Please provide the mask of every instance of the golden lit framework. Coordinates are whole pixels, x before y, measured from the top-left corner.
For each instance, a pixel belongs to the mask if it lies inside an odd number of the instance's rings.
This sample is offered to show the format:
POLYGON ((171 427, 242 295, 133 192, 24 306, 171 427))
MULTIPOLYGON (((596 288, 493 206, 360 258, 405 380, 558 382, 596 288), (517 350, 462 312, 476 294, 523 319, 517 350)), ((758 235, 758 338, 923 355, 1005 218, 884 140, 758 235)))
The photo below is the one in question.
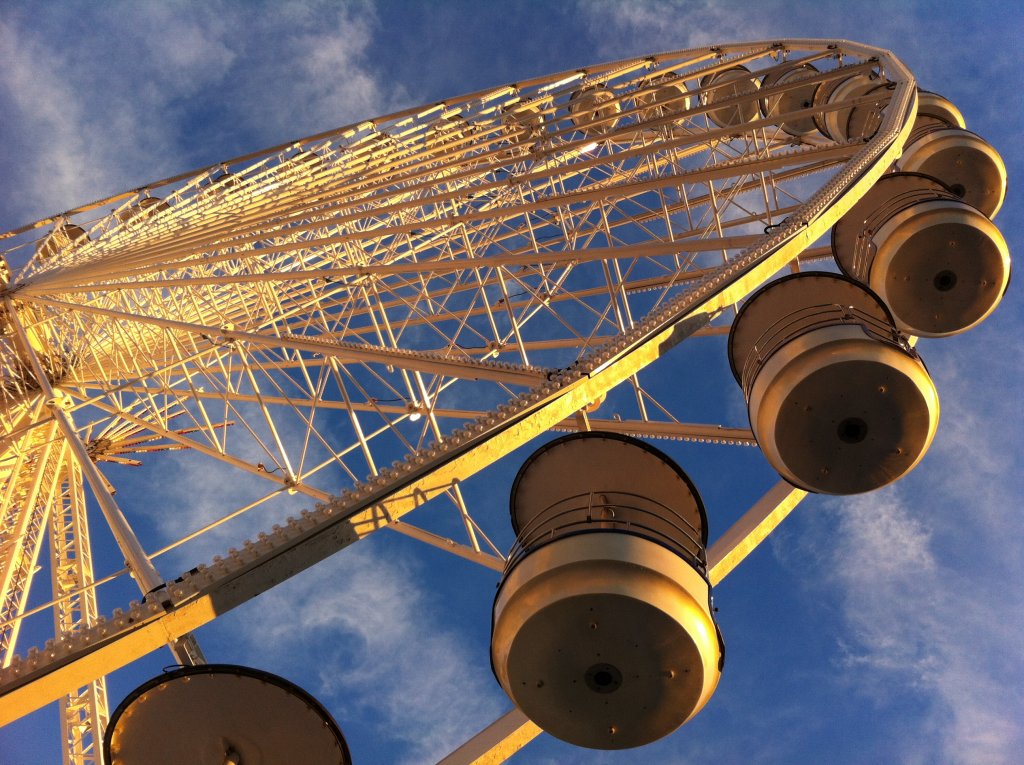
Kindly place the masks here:
MULTIPOLYGON (((638 58, 529 80, 376 119, 229 161, 78 208, 5 235, 7 275, 0 320, 0 393, 3 571, 1 723, 65 696, 65 718, 80 714, 87 687, 92 706, 76 730, 94 741, 105 714, 101 676, 172 640, 178 657, 200 658, 188 631, 378 528, 390 527, 499 571, 505 560, 485 530, 498 522, 467 505, 458 484, 541 432, 590 429, 716 444, 755 444, 749 429, 686 420, 687 379, 668 397, 645 386, 644 368, 690 336, 724 337, 736 302, 785 266, 832 255, 816 242, 896 158, 915 114, 915 80, 888 52, 846 42, 796 40, 719 46, 638 58), (132 530, 137 508, 119 505, 113 491, 181 456, 183 451, 216 467, 198 494, 234 480, 247 490, 222 518, 268 504, 266 531, 171 582, 177 571, 158 573, 152 559, 174 547, 179 553, 203 533, 165 540, 162 550, 144 550, 132 530), (109 524, 145 599, 97 616, 83 496, 87 482, 101 512, 90 520, 109 524), (68 543, 52 546, 56 636, 44 646, 17 654, 16 640, 26 607, 44 529, 68 543), (399 520, 405 513, 442 494, 434 513, 453 513, 462 531, 449 537, 399 520), (315 508, 285 522, 296 495, 315 508), (601 402, 618 385, 614 410, 601 402)), ((804 492, 780 485, 709 551, 710 578, 716 583, 786 515, 804 492)), ((536 731, 512 714, 466 747, 509 747, 536 731)), ((98 562, 103 577, 124 575, 120 560, 98 562)))

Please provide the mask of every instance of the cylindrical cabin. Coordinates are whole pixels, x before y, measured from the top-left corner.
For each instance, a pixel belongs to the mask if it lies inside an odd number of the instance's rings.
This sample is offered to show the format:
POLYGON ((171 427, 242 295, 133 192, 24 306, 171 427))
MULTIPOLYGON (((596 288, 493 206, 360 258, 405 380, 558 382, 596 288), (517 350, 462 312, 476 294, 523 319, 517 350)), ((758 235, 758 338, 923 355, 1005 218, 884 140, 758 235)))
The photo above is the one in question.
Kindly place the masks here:
MULTIPOLYGON (((766 75, 761 83, 761 91, 767 91, 782 86, 787 87, 783 92, 766 96, 760 99, 760 108, 763 116, 770 119, 779 115, 809 109, 814 105, 814 97, 818 87, 818 82, 800 83, 817 75, 819 71, 810 63, 794 63, 766 75)), ((812 115, 787 120, 778 125, 785 133, 798 138, 815 133, 817 129, 812 115)))
POLYGON ((518 143, 534 142, 541 138, 545 129, 545 112, 551 108, 551 100, 549 95, 535 100, 517 103, 504 110, 502 120, 504 131, 511 141, 518 143))
POLYGON ((287 167, 289 172, 298 172, 311 175, 319 171, 324 166, 324 157, 315 151, 308 149, 301 149, 281 162, 281 168, 287 167))
POLYGON ((168 204, 158 197, 148 196, 139 199, 135 202, 122 209, 115 212, 115 217, 119 223, 124 224, 134 220, 139 221, 147 219, 160 212, 169 208, 168 204))
POLYGON ((872 100, 859 104, 832 108, 815 115, 814 122, 821 133, 827 137, 840 142, 868 138, 876 132, 881 123, 882 111, 891 98, 887 83, 873 74, 860 73, 824 82, 816 89, 813 101, 815 107, 831 107, 837 104, 867 97, 872 100))
MULTIPOLYGON (((691 101, 683 80, 674 72, 666 72, 650 78, 634 99, 637 107, 639 119, 644 122, 652 122, 674 117, 690 108, 691 101)), ((671 126, 659 125, 652 130, 671 129, 671 126)))
POLYGON ((498 682, 522 711, 549 734, 576 745, 599 749, 619 749, 643 745, 669 734, 703 708, 717 686, 725 654, 711 606, 705 555, 707 529, 705 508, 691 480, 669 457, 641 441, 614 433, 580 432, 547 443, 527 459, 514 481, 510 504, 517 540, 495 599, 492 626, 491 661, 498 682))
POLYGON ((241 185, 242 179, 237 175, 223 168, 218 175, 207 178, 206 182, 198 187, 201 198, 211 204, 220 204, 241 185))
POLYGON ((432 151, 439 151, 446 154, 459 149, 465 149, 464 141, 471 133, 471 126, 462 115, 454 114, 449 116, 442 117, 436 120, 428 126, 424 139, 425 146, 432 151))
POLYGON ((207 189, 214 191, 229 189, 240 184, 240 177, 229 171, 223 170, 220 174, 209 179, 207 189))
POLYGON ((989 218, 993 218, 1000 208, 1005 197, 1007 181, 1007 171, 1002 158, 990 144, 978 135, 960 127, 951 127, 936 121, 926 121, 914 126, 904 147, 902 157, 895 163, 899 171, 923 173, 938 179, 966 202, 979 210, 989 218))
POLYGON ((104 762, 110 765, 216 765, 259 763, 305 763, 320 765, 351 765, 350 751, 337 723, 319 701, 289 681, 272 674, 238 665, 209 664, 183 668, 161 674, 132 691, 111 715, 103 741, 104 762))
POLYGON ((38 242, 36 246, 36 256, 40 259, 47 259, 88 241, 89 237, 85 230, 76 224, 66 223, 54 227, 48 236, 38 242))
POLYGON ((918 99, 917 112, 914 128, 928 124, 940 124, 947 127, 966 128, 966 123, 962 114, 954 104, 944 97, 933 92, 918 89, 918 99))
POLYGON ((1007 244, 999 230, 987 216, 965 202, 936 179, 921 174, 895 173, 883 176, 832 229, 832 247, 835 258, 843 272, 866 284, 887 303, 899 328, 912 334, 929 337, 951 336, 977 325, 997 307, 1009 282, 1011 266, 1007 244))
POLYGON ((323 163, 323 158, 315 151, 308 149, 300 149, 294 154, 287 158, 286 162, 295 167, 300 167, 315 168, 323 163))
POLYGON ((881 125, 885 109, 891 99, 892 92, 888 83, 876 81, 875 86, 867 90, 863 95, 874 99, 868 103, 853 107, 846 123, 846 140, 868 140, 876 134, 881 125))
POLYGON ((324 176, 324 170, 328 163, 328 157, 313 149, 300 149, 290 156, 282 159, 275 170, 260 181, 254 190, 254 195, 277 190, 285 185, 295 188, 299 186, 311 190, 321 182, 324 176))
POLYGON ((923 363, 895 329, 889 311, 880 298, 849 277, 825 273, 800 273, 771 282, 752 295, 735 318, 729 337, 730 364, 747 400, 751 428, 769 464, 793 485, 815 492, 842 496, 879 489, 908 473, 925 454, 935 433, 940 407, 935 387, 923 363))
POLYGON ((600 136, 613 130, 617 124, 621 106, 617 97, 611 89, 600 84, 583 88, 572 93, 568 106, 570 118, 574 126, 589 136, 600 136))
MULTIPOLYGON (((707 75, 700 79, 699 84, 702 91, 701 100, 703 105, 709 105, 740 97, 752 95, 757 92, 760 86, 759 80, 745 66, 738 65, 707 75)), ((732 127, 752 121, 758 116, 759 106, 756 99, 750 98, 736 104, 709 110, 707 114, 709 120, 720 128, 732 127)))

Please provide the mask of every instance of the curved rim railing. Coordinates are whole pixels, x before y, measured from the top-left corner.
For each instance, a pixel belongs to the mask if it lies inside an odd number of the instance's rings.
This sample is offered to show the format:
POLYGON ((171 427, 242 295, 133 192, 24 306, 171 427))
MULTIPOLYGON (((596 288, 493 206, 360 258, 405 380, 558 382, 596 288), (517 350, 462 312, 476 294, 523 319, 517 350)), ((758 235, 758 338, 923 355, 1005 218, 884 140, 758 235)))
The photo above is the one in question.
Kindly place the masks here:
POLYGON ((867 337, 882 342, 899 350, 916 359, 918 355, 910 345, 906 337, 893 325, 856 307, 832 303, 815 305, 797 310, 770 325, 756 340, 746 358, 741 373, 741 383, 745 398, 748 402, 753 384, 761 370, 774 353, 792 340, 816 330, 832 326, 848 325, 861 327, 867 337))
POLYGON ((913 126, 904 147, 908 147, 916 141, 934 132, 945 130, 955 130, 970 133, 971 131, 953 125, 934 123, 919 124, 913 126))
POLYGON ((652 498, 629 492, 608 490, 588 492, 567 497, 541 511, 521 529, 506 561, 504 576, 508 575, 519 562, 538 549, 554 541, 579 534, 609 532, 637 536, 656 543, 675 553, 706 578, 706 553, 702 540, 702 532, 673 509, 652 498))
POLYGON ((865 218, 854 249, 853 262, 853 276, 866 283, 877 248, 874 241, 874 234, 890 219, 900 213, 918 204, 939 200, 962 201, 956 194, 946 188, 942 181, 931 177, 922 175, 941 185, 942 189, 917 188, 894 195, 869 213, 865 218))

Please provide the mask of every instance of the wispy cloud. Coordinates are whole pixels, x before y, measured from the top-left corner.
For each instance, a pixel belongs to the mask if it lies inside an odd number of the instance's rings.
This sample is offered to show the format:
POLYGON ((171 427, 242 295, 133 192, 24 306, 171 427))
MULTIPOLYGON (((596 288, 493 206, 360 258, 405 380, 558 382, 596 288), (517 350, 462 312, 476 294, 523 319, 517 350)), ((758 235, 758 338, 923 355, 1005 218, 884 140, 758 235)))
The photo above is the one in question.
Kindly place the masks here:
POLYGON ((380 78, 367 54, 377 22, 372 5, 294 2, 271 6, 244 6, 215 2, 183 9, 154 3, 81 6, 73 12, 60 4, 28 13, 9 12, 0 22, 0 95, 10 116, 0 128, 0 138, 11 151, 0 162, 7 184, 20 193, 6 195, 0 208, 0 228, 11 227, 187 169, 380 114, 404 99, 404 91, 380 78))
POLYGON ((304 653, 315 658, 319 671, 319 687, 309 689, 334 709, 342 725, 355 717, 372 726, 384 752, 397 745, 408 762, 435 761, 501 715, 505 701, 477 655, 472 655, 466 640, 441 622, 442 604, 418 584, 424 573, 416 563, 379 552, 367 543, 348 550, 261 597, 260 609, 275 616, 272 621, 249 621, 244 631, 255 661, 274 662, 276 651, 289 660, 304 653))
MULTIPOLYGON (((161 459, 158 464, 142 468, 150 480, 140 483, 141 474, 122 473, 112 477, 119 487, 118 497, 126 512, 154 526, 154 541, 145 540, 151 549, 168 544, 196 531, 275 490, 278 485, 208 457, 188 452, 161 459)), ((313 505, 313 499, 280 491, 275 497, 166 554, 158 565, 164 576, 172 577, 199 563, 208 563, 214 555, 225 555, 230 547, 239 547, 243 540, 253 538, 259 533, 313 505)))
POLYGON ((899 716, 902 735, 887 746, 900 762, 1016 763, 1024 740, 1024 663, 1018 646, 1024 626, 1024 595, 1019 586, 1022 570, 1019 541, 1024 533, 1024 521, 1018 513, 1022 454, 1020 359, 998 350, 1013 345, 1014 323, 1011 310, 964 337, 922 344, 922 350, 940 392, 943 413, 936 441, 920 466, 896 486, 869 495, 819 501, 825 508, 801 511, 796 537, 787 529, 772 544, 778 558, 802 577, 814 602, 835 603, 841 619, 835 626, 833 665, 840 671, 826 680, 843 682, 872 705, 899 716))
MULTIPOLYGON (((922 519, 928 509, 916 498, 912 505, 894 489, 881 496, 863 497, 836 503, 839 522, 834 546, 826 560, 830 568, 825 580, 839 592, 848 637, 840 643, 841 665, 849 671, 848 680, 883 705, 896 697, 915 695, 928 706, 927 720, 908 732, 908 740, 893 743, 909 758, 915 754, 950 762, 1015 763, 1024 735, 1019 723, 1024 707, 1020 687, 1021 665, 1012 657, 1019 653, 1019 634, 1024 625, 1018 603, 994 603, 977 597, 973 571, 959 570, 937 550, 927 522, 922 519), (933 744, 921 740, 918 735, 932 728, 937 734, 933 744)), ((965 545, 971 534, 965 530, 965 545)))
POLYGON ((592 38, 602 46, 602 53, 609 55, 623 55, 675 50, 720 43, 762 39, 771 34, 771 14, 751 11, 750 7, 739 4, 730 5, 712 0, 638 0, 626 4, 603 0, 589 1, 577 3, 586 27, 592 38))
POLYGON ((9 223, 21 222, 15 217, 44 209, 43 205, 61 204, 54 196, 70 207, 70 200, 85 201, 97 186, 106 186, 116 178, 116 172, 86 168, 87 158, 95 158, 97 154, 87 135, 84 107, 72 85, 65 76, 59 59, 49 57, 50 49, 40 41, 22 33, 12 25, 0 25, 0 44, 5 64, 0 75, 0 90, 8 107, 17 114, 17 119, 6 123, 19 127, 3 129, 4 142, 27 150, 35 135, 49 146, 47 151, 36 154, 33 163, 3 161, 7 181, 20 187, 21 193, 5 199, 6 205, 11 205, 9 223))
POLYGON ((14 207, 4 217, 53 213, 182 168, 180 150, 176 143, 177 119, 183 115, 182 105, 205 89, 219 86, 235 58, 226 42, 230 29, 224 18, 180 18, 152 3, 130 9, 114 5, 84 10, 78 22, 99 29, 118 28, 115 44, 103 35, 78 34, 69 30, 66 15, 58 11, 12 19, 0 29, 6 67, 0 73, 0 89, 16 112, 7 129, 9 139, 31 151, 36 161, 31 167, 13 160, 7 169, 22 192, 4 201, 14 207))
POLYGON ((847 682, 881 706, 898 702, 907 718, 906 739, 892 744, 902 750, 902 761, 1016 763, 1024 740, 1024 662, 1020 656, 1019 637, 1024 628, 1024 595, 1018 586, 1022 568, 1019 543, 1024 527, 1018 511, 1021 450, 1019 389, 985 385, 970 370, 985 367, 998 379, 1021 380, 1018 360, 992 353, 1005 339, 1003 322, 995 321, 975 335, 979 342, 962 338, 925 348, 944 403, 938 440, 923 464, 900 485, 874 494, 828 502, 829 517, 808 524, 800 539, 801 560, 812 565, 803 570, 818 597, 837 597, 843 617, 835 656, 847 682), (914 704, 924 707, 922 718, 912 720, 914 704))

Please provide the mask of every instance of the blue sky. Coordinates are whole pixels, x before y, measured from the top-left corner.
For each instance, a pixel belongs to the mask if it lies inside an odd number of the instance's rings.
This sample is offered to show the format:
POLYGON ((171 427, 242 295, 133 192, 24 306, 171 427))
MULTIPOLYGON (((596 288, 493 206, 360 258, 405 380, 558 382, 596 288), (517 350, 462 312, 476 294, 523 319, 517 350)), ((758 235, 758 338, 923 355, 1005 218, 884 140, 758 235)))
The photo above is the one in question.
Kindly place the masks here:
MULTIPOLYGON (((1024 208, 1016 192, 1024 167, 1018 136, 1024 111, 1015 54, 1024 30, 1024 16, 1015 3, 757 3, 668 2, 492 3, 52 3, 42 6, 13 2, 0 8, 0 231, 173 173, 394 110, 526 77, 633 55, 727 41, 784 37, 843 37, 891 49, 913 70, 920 84, 954 100, 972 128, 998 148, 1009 168, 1010 192, 996 221, 1016 255, 1024 230, 1024 208)), ((1016 282, 993 318, 963 336, 920 344, 942 398, 942 421, 932 450, 912 475, 884 491, 849 499, 809 498, 767 543, 715 591, 728 654, 722 684, 706 710, 676 734, 639 752, 599 753, 575 749, 543 735, 513 760, 526 763, 675 763, 709 759, 721 763, 1012 763, 1024 748, 1024 565, 1021 502, 1024 300, 1016 282)), ((260 597, 199 632, 210 660, 248 664, 284 675, 323 700, 337 717, 358 763, 433 762, 509 707, 489 671, 487 652, 493 574, 394 534, 381 533, 260 597)), ((724 464, 694 446, 665 447, 692 475, 706 500, 713 539, 771 483, 771 473, 755 449, 733 449, 724 464)), ((148 486, 127 486, 118 498, 142 528, 170 534, 215 511, 218 496, 174 497, 176 479, 206 469, 186 459, 148 486), (175 515, 146 513, 146 492, 171 497, 175 515)), ((55 711, 48 708, 0 731, 0 763, 22 765, 60 761, 55 711)), ((495 503, 492 524, 500 527, 506 491, 526 449, 467 485, 470 502, 495 503)), ((111 706, 170 660, 162 651, 111 677, 111 706)), ((724 348, 715 348, 717 362, 696 349, 665 365, 662 382, 701 363, 724 370, 724 348)), ((727 425, 745 423, 740 392, 731 388, 706 406, 720 409, 727 425)), ((110 570, 117 557, 98 533, 97 547, 110 570)), ((168 576, 198 561, 172 560, 161 564, 168 576)), ((216 537, 209 554, 230 546, 234 538, 216 537)))

